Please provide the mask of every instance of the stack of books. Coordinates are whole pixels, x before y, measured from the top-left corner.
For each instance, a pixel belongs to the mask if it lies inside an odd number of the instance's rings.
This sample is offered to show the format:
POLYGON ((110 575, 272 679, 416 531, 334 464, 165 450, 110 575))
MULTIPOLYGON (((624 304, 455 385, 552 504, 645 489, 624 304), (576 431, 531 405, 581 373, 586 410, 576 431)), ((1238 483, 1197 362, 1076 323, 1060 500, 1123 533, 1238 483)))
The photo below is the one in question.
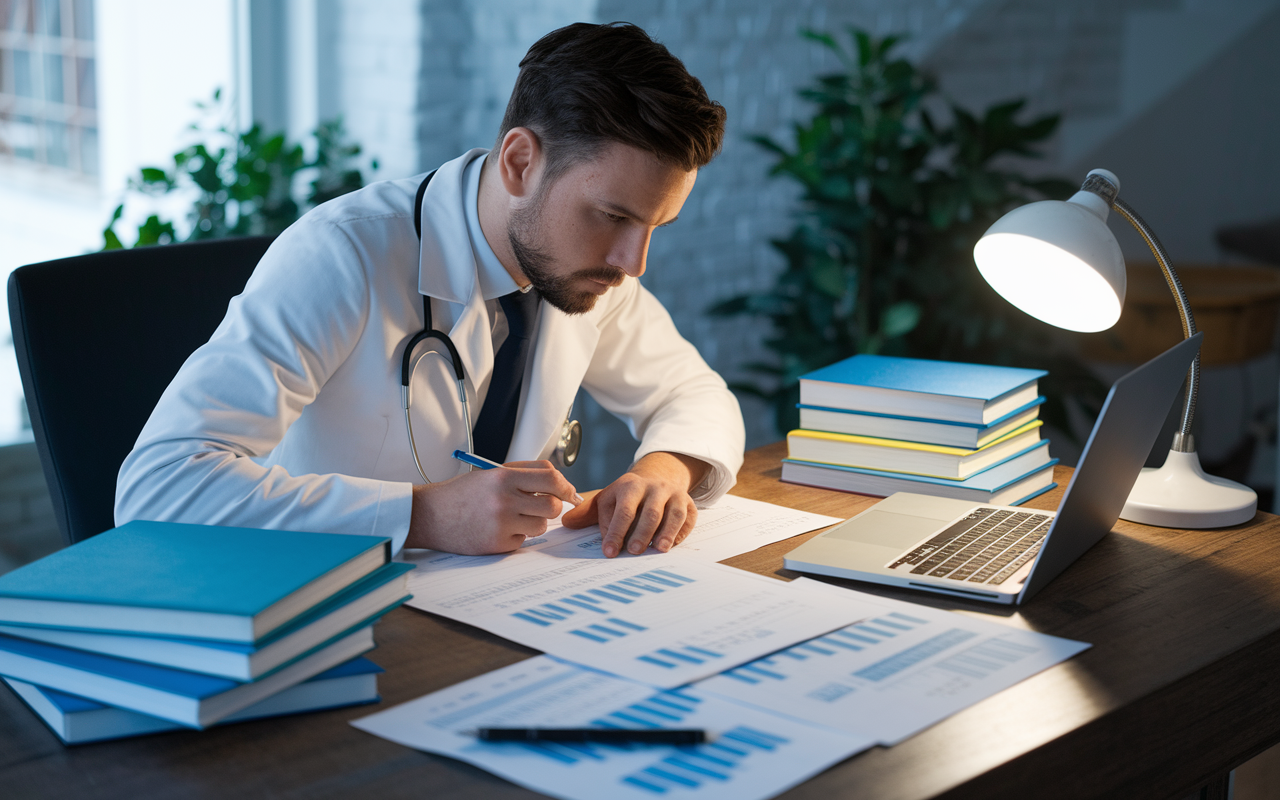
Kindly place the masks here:
POLYGON ((385 538, 245 529, 139 521, 121 526, 0 576, 0 677, 66 743, 76 743, 377 701, 377 666, 360 656, 375 647, 372 627, 378 618, 407 599, 406 576, 412 565, 390 562, 390 542, 385 538))
POLYGON ((783 481, 880 496, 902 491, 1001 505, 1017 505, 1055 487, 1047 441, 1041 439, 1040 430, 1038 381, 1046 371, 871 355, 858 355, 800 377, 800 429, 788 434, 789 457, 783 461, 783 481))

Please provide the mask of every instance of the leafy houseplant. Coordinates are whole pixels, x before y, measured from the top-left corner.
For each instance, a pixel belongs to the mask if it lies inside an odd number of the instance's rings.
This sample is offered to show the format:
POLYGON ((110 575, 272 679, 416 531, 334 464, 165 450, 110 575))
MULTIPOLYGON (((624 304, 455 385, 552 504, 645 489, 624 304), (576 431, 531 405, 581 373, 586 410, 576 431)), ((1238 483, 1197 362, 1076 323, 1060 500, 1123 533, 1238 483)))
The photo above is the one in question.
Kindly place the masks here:
MULTIPOLYGON (((257 123, 245 132, 235 133, 225 125, 210 121, 219 114, 220 91, 215 91, 212 103, 197 103, 207 119, 190 127, 205 138, 173 155, 173 168, 145 167, 129 183, 130 190, 154 198, 177 192, 195 194, 190 216, 191 228, 188 240, 250 235, 277 234, 298 218, 304 209, 294 197, 294 178, 306 170, 315 170, 305 202, 307 208, 363 186, 363 175, 352 163, 361 152, 360 145, 346 142, 340 118, 321 123, 315 132, 316 156, 308 162, 301 144, 287 142, 283 132, 268 136, 257 123)), ((178 240, 173 222, 153 213, 139 227, 134 246, 164 244, 178 240)), ((125 203, 118 204, 103 234, 105 251, 126 247, 115 229, 124 215, 125 203)))
POLYGON ((793 149, 761 135, 752 139, 778 158, 770 173, 794 179, 803 190, 797 224, 788 237, 771 242, 787 263, 771 291, 734 297, 711 308, 713 315, 747 314, 769 318, 774 332, 764 345, 777 355, 777 363, 748 363, 745 369, 765 378, 758 384, 736 384, 734 388, 771 401, 780 433, 798 426, 798 376, 859 352, 1050 368, 1050 378, 1041 385, 1049 399, 1044 416, 1067 430, 1061 395, 1093 384, 1081 367, 1058 351, 1046 328, 1010 306, 985 285, 972 262, 972 247, 988 226, 1009 209, 1032 200, 1068 197, 1075 187, 1061 180, 1028 178, 1006 165, 1008 156, 1036 156, 1034 145, 1050 137, 1059 123, 1056 115, 1018 122, 1023 100, 995 105, 978 116, 944 100, 931 77, 906 60, 890 55, 899 38, 877 38, 850 28, 850 51, 832 36, 813 32, 803 34, 837 55, 845 70, 822 76, 798 93, 817 107, 812 119, 795 124, 793 149))

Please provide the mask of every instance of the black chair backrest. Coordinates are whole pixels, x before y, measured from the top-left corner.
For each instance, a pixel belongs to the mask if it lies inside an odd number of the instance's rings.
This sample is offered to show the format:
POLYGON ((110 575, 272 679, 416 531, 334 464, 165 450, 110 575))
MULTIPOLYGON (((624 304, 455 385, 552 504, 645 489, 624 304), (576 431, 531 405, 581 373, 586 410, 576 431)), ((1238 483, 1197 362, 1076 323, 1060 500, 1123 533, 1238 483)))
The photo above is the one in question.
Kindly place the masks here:
POLYGON ((209 338, 226 313, 229 300, 241 292, 272 237, 251 237, 103 252, 20 267, 8 279, 8 301, 15 350, 34 435, 60 530, 70 545, 113 527, 114 492, 118 472, 159 398, 188 356, 209 338))

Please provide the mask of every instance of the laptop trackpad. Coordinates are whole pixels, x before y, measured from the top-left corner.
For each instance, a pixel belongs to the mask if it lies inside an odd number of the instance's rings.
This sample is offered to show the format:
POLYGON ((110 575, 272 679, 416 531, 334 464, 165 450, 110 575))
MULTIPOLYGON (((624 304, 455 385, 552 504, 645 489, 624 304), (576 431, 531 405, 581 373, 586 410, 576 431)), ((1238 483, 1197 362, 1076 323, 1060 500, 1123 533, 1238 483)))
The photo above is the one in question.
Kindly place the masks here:
POLYGON ((942 527, 943 523, 938 520, 902 514, 871 510, 822 535, 823 538, 844 540, 894 548, 901 550, 910 547, 926 536, 942 527))

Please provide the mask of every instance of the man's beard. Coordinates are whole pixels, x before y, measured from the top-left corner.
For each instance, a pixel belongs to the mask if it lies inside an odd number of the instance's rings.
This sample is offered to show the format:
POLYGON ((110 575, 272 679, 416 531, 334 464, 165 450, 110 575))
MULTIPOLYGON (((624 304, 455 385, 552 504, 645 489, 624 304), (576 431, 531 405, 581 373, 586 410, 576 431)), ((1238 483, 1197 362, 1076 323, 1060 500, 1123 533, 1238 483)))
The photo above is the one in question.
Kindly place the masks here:
POLYGON ((605 266, 587 269, 566 275, 553 274, 553 258, 534 243, 535 233, 540 226, 542 197, 535 197, 529 206, 512 212, 508 228, 508 238, 519 267, 541 297, 554 307, 569 315, 586 313, 593 308, 600 295, 573 287, 574 282, 584 277, 618 285, 626 274, 616 268, 605 266))

